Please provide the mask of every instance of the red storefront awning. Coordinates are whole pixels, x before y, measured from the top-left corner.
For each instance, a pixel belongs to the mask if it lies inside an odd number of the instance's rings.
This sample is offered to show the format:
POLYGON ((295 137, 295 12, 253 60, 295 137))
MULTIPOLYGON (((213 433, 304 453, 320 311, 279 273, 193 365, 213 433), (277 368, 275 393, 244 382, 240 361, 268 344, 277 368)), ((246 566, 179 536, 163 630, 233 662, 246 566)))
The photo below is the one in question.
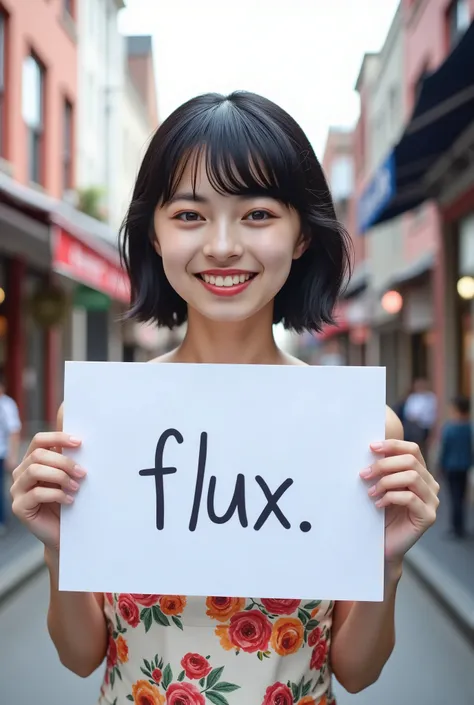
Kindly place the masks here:
POLYGON ((314 334, 317 340, 322 342, 331 338, 339 334, 347 332, 349 329, 349 322, 346 315, 347 307, 347 302, 340 302, 335 306, 334 318, 337 324, 338 325, 325 326, 320 333, 314 334))
POLYGON ((130 288, 126 274, 119 264, 112 261, 61 227, 56 225, 53 229, 52 238, 52 266, 55 271, 101 292, 114 299, 128 304, 130 299, 130 288))

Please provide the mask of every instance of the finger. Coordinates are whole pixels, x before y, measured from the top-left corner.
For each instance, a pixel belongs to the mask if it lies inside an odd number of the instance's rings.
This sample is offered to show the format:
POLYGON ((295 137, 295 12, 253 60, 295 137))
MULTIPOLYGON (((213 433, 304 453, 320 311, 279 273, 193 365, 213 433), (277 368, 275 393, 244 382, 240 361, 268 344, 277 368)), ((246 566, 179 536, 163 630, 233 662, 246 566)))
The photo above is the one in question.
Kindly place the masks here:
POLYGON ((414 470, 407 470, 407 471, 391 474, 383 477, 374 485, 368 490, 368 494, 373 497, 380 495, 393 490, 410 490, 418 496, 423 502, 435 504, 439 501, 428 485, 419 474, 414 470))
POLYGON ((56 452, 42 448, 36 448, 30 455, 26 457, 14 472, 14 480, 17 480, 32 464, 45 465, 58 468, 77 478, 83 478, 87 472, 77 464, 75 460, 56 452))
POLYGON ((408 490, 403 491, 389 491, 379 500, 375 503, 378 508, 385 508, 392 505, 401 506, 411 510, 413 514, 424 522, 429 525, 433 524, 436 519, 436 510, 431 506, 426 504, 415 494, 408 490))
POLYGON ((403 455, 397 455, 384 457, 377 460, 368 468, 361 471, 361 476, 365 478, 369 478, 381 476, 388 474, 401 472, 407 470, 415 470, 428 481, 429 471, 419 461, 414 455, 408 454, 403 455))
POLYGON ((13 510, 16 516, 23 517, 38 509, 41 504, 59 503, 60 504, 71 504, 74 500, 74 496, 65 492, 58 488, 53 488, 37 486, 13 501, 13 510))
POLYGON ((426 464, 418 444, 413 442, 396 439, 386 439, 386 440, 369 444, 372 451, 378 454, 384 454, 393 456, 396 455, 414 455, 422 465, 426 466, 426 464))
POLYGON ((54 432, 49 432, 39 433, 34 436, 27 450, 25 457, 31 455, 33 451, 40 448, 69 447, 73 448, 81 445, 81 440, 63 432, 58 431, 54 432))
POLYGON ((19 493, 25 493, 29 491, 37 485, 45 483, 54 485, 58 485, 62 488, 71 491, 76 492, 80 486, 78 481, 74 479, 66 472, 58 468, 40 464, 33 463, 20 475, 12 488, 12 492, 15 497, 19 493))

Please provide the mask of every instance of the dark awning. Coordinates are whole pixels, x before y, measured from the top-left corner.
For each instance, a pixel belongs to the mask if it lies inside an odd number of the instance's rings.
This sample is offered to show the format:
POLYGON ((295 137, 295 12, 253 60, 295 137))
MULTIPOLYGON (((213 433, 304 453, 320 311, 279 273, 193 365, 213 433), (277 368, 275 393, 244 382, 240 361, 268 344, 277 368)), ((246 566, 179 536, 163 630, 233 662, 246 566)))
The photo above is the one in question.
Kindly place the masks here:
POLYGON ((359 201, 358 218, 359 231, 363 232, 373 226, 391 219, 419 205, 433 195, 424 179, 430 170, 447 151, 451 149, 460 136, 474 123, 474 21, 455 48, 439 68, 424 79, 412 117, 400 141, 379 168, 359 201))

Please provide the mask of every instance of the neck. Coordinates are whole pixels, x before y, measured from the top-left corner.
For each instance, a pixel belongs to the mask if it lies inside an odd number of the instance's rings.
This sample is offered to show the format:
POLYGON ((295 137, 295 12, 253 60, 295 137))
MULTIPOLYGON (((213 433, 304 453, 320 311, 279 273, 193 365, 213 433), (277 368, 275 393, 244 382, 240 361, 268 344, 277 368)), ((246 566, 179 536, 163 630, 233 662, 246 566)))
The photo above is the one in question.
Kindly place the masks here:
POLYGON ((195 310, 189 309, 187 330, 186 335, 182 343, 172 356, 176 362, 199 363, 246 364, 282 364, 284 356, 277 346, 273 337, 272 326, 273 309, 269 307, 252 318, 242 321, 229 323, 212 321, 205 318, 195 310))

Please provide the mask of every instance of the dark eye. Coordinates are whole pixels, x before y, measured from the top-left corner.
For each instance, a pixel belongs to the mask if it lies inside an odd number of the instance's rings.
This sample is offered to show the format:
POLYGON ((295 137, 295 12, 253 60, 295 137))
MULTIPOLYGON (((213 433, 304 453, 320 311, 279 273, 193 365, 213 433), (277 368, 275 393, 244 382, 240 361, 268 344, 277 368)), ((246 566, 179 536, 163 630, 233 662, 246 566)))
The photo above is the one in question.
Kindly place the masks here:
POLYGON ((173 218, 184 222, 196 222, 200 220, 201 216, 197 213, 193 211, 185 211, 187 212, 182 212, 173 217, 173 218))
POLYGON ((246 218, 252 221, 262 221, 267 220, 272 217, 270 213, 264 210, 254 210, 246 216, 246 218))

